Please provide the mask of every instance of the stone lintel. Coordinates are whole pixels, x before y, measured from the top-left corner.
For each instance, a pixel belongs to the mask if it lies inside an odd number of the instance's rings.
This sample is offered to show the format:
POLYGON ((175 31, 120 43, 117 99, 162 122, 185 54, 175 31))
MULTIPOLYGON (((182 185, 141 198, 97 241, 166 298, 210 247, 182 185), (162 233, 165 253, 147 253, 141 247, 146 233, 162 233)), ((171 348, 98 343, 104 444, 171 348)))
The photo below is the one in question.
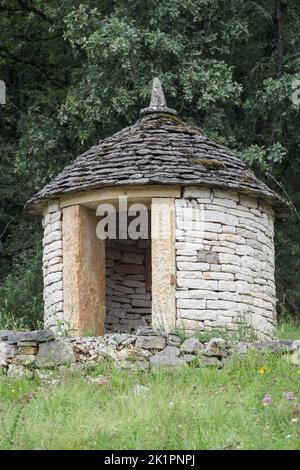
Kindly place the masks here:
POLYGON ((94 190, 79 192, 72 194, 62 196, 60 200, 60 207, 63 208, 79 204, 85 205, 94 208, 99 204, 103 202, 109 203, 113 203, 120 197, 127 197, 132 202, 146 202, 155 197, 165 198, 174 197, 181 197, 181 189, 179 186, 157 185, 148 185, 146 186, 130 186, 110 187, 94 190))

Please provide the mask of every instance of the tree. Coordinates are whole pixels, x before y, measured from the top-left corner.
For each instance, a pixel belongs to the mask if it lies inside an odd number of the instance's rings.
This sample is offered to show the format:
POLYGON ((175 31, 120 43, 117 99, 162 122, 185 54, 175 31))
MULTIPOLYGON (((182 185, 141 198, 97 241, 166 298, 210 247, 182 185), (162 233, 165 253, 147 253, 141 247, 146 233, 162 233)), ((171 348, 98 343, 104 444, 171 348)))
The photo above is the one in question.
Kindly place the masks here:
MULTIPOLYGON (((299 46, 300 6, 296 0, 228 1, 208 0, 120 0, 115 2, 91 0, 83 2, 72 0, 44 2, 40 0, 0 0, 0 78, 7 83, 8 103, 0 107, 1 203, 0 216, 0 230, 3 252, 0 258, 0 278, 5 287, 9 275, 21 284, 20 278, 29 270, 38 250, 41 236, 38 222, 21 215, 23 203, 78 154, 102 138, 135 121, 141 108, 147 104, 150 84, 154 76, 159 76, 163 83, 169 106, 178 110, 182 118, 203 128, 207 134, 236 150, 272 187, 280 192, 282 184, 297 209, 299 205, 298 175, 300 170, 299 106, 291 101, 295 80, 299 79, 300 50, 299 46)), ((299 316, 300 299, 297 287, 300 278, 298 217, 295 213, 277 228, 277 274, 281 313, 287 310, 299 316)), ((15 305, 15 315, 25 316, 15 305)), ((34 279, 42 279, 36 267, 34 279)), ((2 313, 6 309, 4 301, 0 306, 2 313)))

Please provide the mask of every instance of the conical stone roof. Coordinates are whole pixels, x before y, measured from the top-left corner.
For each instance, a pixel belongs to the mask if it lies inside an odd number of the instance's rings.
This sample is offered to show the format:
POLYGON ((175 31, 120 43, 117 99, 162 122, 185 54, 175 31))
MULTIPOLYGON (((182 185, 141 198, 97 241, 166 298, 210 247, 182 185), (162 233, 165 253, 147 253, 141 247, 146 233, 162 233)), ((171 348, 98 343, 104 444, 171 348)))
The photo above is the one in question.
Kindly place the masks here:
POLYGON ((75 159, 70 165, 66 166, 60 174, 43 188, 26 204, 25 209, 29 212, 38 213, 41 203, 65 194, 99 188, 107 186, 161 184, 187 186, 200 186, 239 191, 269 201, 280 213, 287 206, 286 202, 263 182, 257 178, 244 162, 237 157, 227 148, 215 142, 207 137, 200 128, 190 126, 182 121, 174 110, 167 108, 163 92, 159 80, 154 79, 151 101, 149 107, 141 111, 141 118, 134 124, 103 140, 75 159))

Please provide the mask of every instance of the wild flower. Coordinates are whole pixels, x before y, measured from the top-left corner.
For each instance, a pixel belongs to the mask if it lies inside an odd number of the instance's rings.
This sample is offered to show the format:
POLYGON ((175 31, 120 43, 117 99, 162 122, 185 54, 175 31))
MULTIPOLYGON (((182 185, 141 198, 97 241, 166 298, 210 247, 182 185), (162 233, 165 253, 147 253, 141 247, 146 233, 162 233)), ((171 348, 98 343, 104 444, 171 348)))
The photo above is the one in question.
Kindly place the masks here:
POLYGON ((289 391, 288 392, 284 392, 283 394, 283 398, 287 400, 287 401, 291 401, 295 400, 295 396, 293 392, 289 391))
POLYGON ((271 368, 261 367, 258 372, 263 376, 266 372, 271 373, 272 371, 272 369, 271 368))
POLYGON ((262 401, 264 406, 268 406, 271 402, 271 396, 267 394, 267 396, 266 394, 262 401))

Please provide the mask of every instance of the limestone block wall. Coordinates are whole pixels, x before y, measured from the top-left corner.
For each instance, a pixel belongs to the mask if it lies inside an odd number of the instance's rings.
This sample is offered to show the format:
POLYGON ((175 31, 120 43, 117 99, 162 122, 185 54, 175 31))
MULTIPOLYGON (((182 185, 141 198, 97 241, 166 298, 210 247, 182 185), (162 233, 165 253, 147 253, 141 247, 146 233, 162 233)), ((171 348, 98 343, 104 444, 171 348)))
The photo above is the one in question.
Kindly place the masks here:
POLYGON ((146 325, 151 323, 151 255, 150 250, 151 244, 151 240, 110 240, 106 239, 106 275, 105 326, 107 331, 128 332, 135 329, 141 325, 146 325))
POLYGON ((254 198, 232 192, 189 187, 184 190, 183 198, 176 200, 176 262, 177 276, 176 299, 176 326, 190 332, 196 328, 200 330, 225 328, 236 329, 241 325, 251 325, 262 338, 273 337, 276 319, 276 297, 274 277, 274 216, 272 208, 267 204, 254 198))
POLYGON ((59 322, 63 321, 63 253, 62 230, 62 212, 59 206, 59 202, 55 200, 49 203, 44 212, 42 224, 44 229, 43 246, 43 266, 44 288, 44 322, 45 328, 58 329, 59 322))

